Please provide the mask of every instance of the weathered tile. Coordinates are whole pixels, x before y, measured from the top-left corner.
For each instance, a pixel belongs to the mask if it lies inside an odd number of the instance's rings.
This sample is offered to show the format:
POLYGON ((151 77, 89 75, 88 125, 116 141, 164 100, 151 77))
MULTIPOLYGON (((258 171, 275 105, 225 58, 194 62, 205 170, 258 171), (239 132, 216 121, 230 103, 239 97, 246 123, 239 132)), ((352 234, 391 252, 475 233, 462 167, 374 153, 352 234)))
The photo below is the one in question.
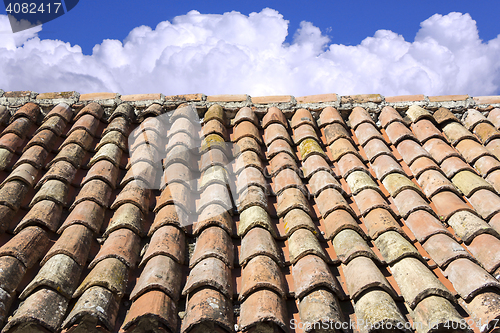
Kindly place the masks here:
POLYGON ((161 193, 160 197, 157 198, 156 205, 153 212, 157 212, 165 206, 173 204, 181 208, 187 212, 192 212, 194 209, 194 202, 192 194, 190 189, 182 183, 170 183, 161 193))
POLYGON ((372 189, 376 191, 380 191, 378 186, 369 174, 363 171, 355 171, 346 176, 346 181, 351 191, 352 195, 356 195, 362 191, 368 189, 372 189))
MULTIPOLYGON (((325 219, 329 214, 338 209, 344 209, 354 214, 352 209, 344 198, 341 193, 336 190, 332 188, 327 188, 318 195, 316 199, 316 203, 321 216, 325 219)), ((296 208, 303 208, 299 206, 301 205, 297 205, 296 208)), ((310 214, 310 211, 303 209, 308 213, 310 214)))
POLYGON ((68 300, 58 292, 48 288, 42 288, 37 291, 27 298, 17 310, 15 314, 10 318, 4 329, 7 332, 14 328, 21 329, 24 327, 30 330, 30 325, 35 324, 48 330, 53 332, 58 330, 64 318, 65 313, 68 306, 68 300))
MULTIPOLYGON (((0 190, 0 204, 7 206, 13 210, 18 210, 20 207, 24 199, 28 192, 29 188, 25 183, 18 180, 13 180, 6 183, 0 190)), ((41 197, 44 193, 39 192, 36 196, 40 194, 41 197)))
POLYGON ((489 233, 498 236, 498 233, 495 231, 482 219, 468 211, 459 211, 454 214, 449 218, 447 222, 453 229, 456 235, 461 238, 464 242, 469 243, 475 237, 480 234, 485 233, 489 233))
POLYGON ((335 108, 328 106, 322 110, 319 116, 318 125, 321 127, 323 127, 330 124, 337 123, 344 124, 344 121, 342 117, 339 112, 335 108))
POLYGON ((480 292, 487 288, 493 288, 500 289, 500 283, 478 265, 467 259, 457 259, 450 263, 444 272, 446 277, 449 279, 453 286, 465 301, 469 301, 480 292), (467 275, 463 273, 467 271, 467 275))
MULTIPOLYGON (((214 165, 204 171, 199 182, 198 189, 199 191, 203 191, 206 187, 214 183, 219 184, 226 186, 229 184, 229 175, 227 170, 225 167, 218 165, 214 165)), ((186 186, 190 186, 190 180, 193 178, 191 173, 186 167, 182 166, 175 164, 177 165, 172 165, 167 169, 169 169, 168 173, 172 173, 172 175, 167 177, 169 183, 176 181, 186 184, 186 186), (172 167, 176 166, 176 168, 172 167)), ((258 169, 252 168, 258 172, 253 174, 256 178, 258 174, 262 175, 258 169)), ((246 176, 245 173, 241 179, 246 179, 246 177, 250 177, 250 175, 246 176)), ((253 171, 251 170, 245 172, 250 173, 253 171)), ((238 180, 240 177, 238 175, 238 180)))
POLYGON ((250 186, 246 190, 239 194, 239 198, 237 204, 237 208, 240 213, 245 210, 253 206, 257 206, 261 207, 266 210, 268 209, 268 200, 267 195, 261 187, 255 186, 250 186))
POLYGON ((318 155, 320 154, 316 155, 311 155, 306 159, 308 160, 302 160, 303 165, 302 169, 304 178, 307 178, 322 170, 326 171, 331 172, 331 168, 328 164, 326 160, 324 155, 318 155))
POLYGON ((481 189, 489 190, 494 191, 493 187, 481 177, 474 173, 469 171, 461 171, 455 175, 452 179, 453 184, 466 196, 469 197, 477 191, 481 189))
POLYGON ((80 297, 85 291, 94 286, 99 286, 107 289, 119 297, 122 297, 125 291, 128 279, 128 268, 123 262, 115 258, 106 258, 98 263, 88 274, 73 294, 73 298, 80 297))
POLYGON ((338 258, 343 262, 341 263, 347 264, 353 259, 357 257, 362 256, 368 257, 378 261, 377 257, 364 240, 357 232, 351 229, 344 229, 336 235, 333 239, 332 243, 338 258))
MULTIPOLYGON (((86 114, 81 117, 73 124, 71 128, 66 135, 68 136, 77 130, 82 130, 87 131, 90 135, 94 136, 96 131, 99 124, 99 121, 93 116, 89 114, 86 114)), ((55 132, 57 136, 61 135, 56 132, 55 132)), ((52 117, 54 118, 48 118, 51 119, 56 119, 56 117, 52 117)))
POLYGON ((298 127, 293 130, 293 139, 296 145, 300 144, 303 140, 307 139, 311 139, 316 141, 320 141, 313 126, 306 124, 305 124, 298 127))
MULTIPOLYGON (((244 137, 250 137, 257 141, 259 144, 263 144, 262 138, 256 125, 253 123, 249 121, 243 121, 234 126, 233 131, 233 137, 234 135, 233 141, 238 141, 244 137)), ((267 134, 269 130, 270 132, 271 127, 266 128, 266 132, 267 134)), ((266 143, 267 145, 267 140, 266 143)))
POLYGON ((105 182, 99 179, 94 179, 85 183, 76 197, 70 209, 72 209, 81 202, 86 201, 92 201, 105 208, 109 205, 110 200, 112 192, 112 188, 105 182))
POLYGON ((272 290, 279 294, 283 299, 285 296, 284 278, 279 267, 276 262, 267 256, 257 256, 248 261, 242 272, 242 276, 241 291, 238 300, 243 301, 251 294, 260 289, 267 289, 272 290))
POLYGON ((456 149, 460 152, 468 163, 473 164, 480 158, 484 156, 494 156, 495 151, 489 147, 494 143, 492 141, 486 148, 478 142, 472 140, 466 139, 461 141, 456 145, 456 149))
POLYGON ((379 131, 373 124, 369 123, 363 123, 356 127, 355 134, 356 136, 358 141, 361 146, 365 146, 367 142, 375 138, 380 140, 384 140, 383 136, 382 135, 379 131))
POLYGON ((38 261, 45 252, 50 242, 46 231, 39 227, 31 226, 23 229, 0 248, 0 256, 13 256, 23 263, 25 267, 30 268, 38 261))
POLYGON ((193 229, 193 234, 197 235, 205 228, 211 226, 217 226, 225 230, 231 235, 233 231, 233 221, 231 216, 227 208, 216 203, 214 204, 210 204, 205 207, 198 216, 198 220, 194 222, 193 229))
POLYGON ((66 298, 70 300, 78 284, 83 267, 79 266, 72 258, 64 254, 58 254, 53 256, 48 260, 44 264, 30 283, 26 287, 19 296, 22 301, 35 292, 36 289, 41 288, 48 287, 56 290, 66 298))
POLYGON ((345 229, 352 229, 358 232, 358 233, 362 233, 361 228, 353 217, 351 213, 343 209, 339 209, 332 212, 324 219, 325 227, 325 236, 327 239, 331 239, 335 237, 339 232, 345 229))
POLYGON ((255 152, 251 151, 246 151, 238 156, 234 169, 235 173, 240 173, 245 168, 250 167, 255 168, 261 172, 265 171, 264 170, 264 166, 260 158, 255 152))
POLYGON ((353 154, 348 154, 341 157, 338 162, 338 166, 343 177, 346 178, 352 173, 356 171, 364 171, 368 173, 368 170, 364 163, 363 163, 359 157, 353 154))
MULTIPOLYGON (((397 149, 401 155, 405 163, 409 166, 411 166, 413 162, 422 157, 432 158, 428 151, 423 148, 416 142, 412 140, 404 140, 398 144, 397 149)), ((434 140, 431 140, 426 143, 427 146, 428 143, 434 140)), ((440 141, 439 139, 435 141, 440 141)))
MULTIPOLYGON (((297 158, 289 143, 284 140, 279 139, 277 140, 273 141, 267 150, 267 155, 268 159, 271 159, 278 154, 283 152, 289 154, 292 158, 296 159, 297 158)), ((257 151, 255 148, 250 150, 256 151, 258 154, 260 151, 260 147, 258 147, 257 151)), ((256 145, 258 144, 252 139, 248 139, 252 142, 256 145)), ((246 139, 242 139, 239 143, 240 145, 240 142, 246 139)))
POLYGON ((140 329, 151 330, 155 329, 159 326, 154 322, 157 321, 165 326, 172 331, 175 331, 178 325, 177 308, 175 303, 165 292, 158 290, 150 290, 136 299, 132 304, 123 323, 122 329, 127 330, 136 328, 140 329))
POLYGON ((9 255, 5 256, 5 255, 0 257, 0 288, 7 292, 7 293, 11 293, 15 291, 22 280, 26 272, 26 268, 22 262, 16 258, 9 255))
MULTIPOLYGON (((473 171, 475 170, 468 164, 458 157, 451 157, 444 160, 441 164, 441 170, 445 173, 448 178, 451 178, 459 172, 466 170, 473 171)), ((478 160, 479 161, 487 157, 484 157, 478 160)))
POLYGON ((111 206, 111 209, 116 209, 121 205, 125 203, 131 203, 137 205, 145 214, 148 210, 151 190, 147 188, 145 183, 139 180, 135 180, 126 184, 111 206))
POLYGON ((377 208, 369 212, 363 219, 365 223, 369 238, 375 239, 382 234, 387 231, 392 230, 401 233, 403 232, 397 221, 396 221, 391 213, 386 209, 381 208, 377 208))
POLYGON ((107 258, 115 258, 121 261, 129 267, 134 268, 135 267, 140 250, 140 237, 131 230, 126 228, 121 228, 111 233, 106 240, 100 250, 89 265, 89 268, 92 269, 98 263, 107 258))
MULTIPOLYGON (((104 145, 110 144, 114 144, 123 151, 127 151, 127 148, 129 148, 131 152, 134 152, 141 144, 150 145, 156 149, 160 148, 151 136, 154 134, 148 135, 147 142, 144 134, 134 139, 127 140, 126 136, 120 132, 116 131, 111 131, 103 135, 103 136, 95 148, 96 151, 100 150, 104 145)), ((148 132, 154 133, 155 132, 149 131, 148 132)))
POLYGON ((262 120, 262 128, 267 128, 270 124, 277 123, 281 124, 286 127, 288 127, 288 122, 285 117, 281 110, 276 107, 271 107, 264 116, 262 120))
MULTIPOLYGON (((168 138, 177 133, 182 132, 188 135, 194 139, 198 134, 199 125, 198 130, 190 119, 184 118, 176 118, 171 125, 170 129, 168 132, 168 138)), ((207 135, 211 133, 215 133, 224 137, 228 136, 224 126, 217 120, 213 120, 208 122, 204 125, 203 132, 204 135, 207 135), (220 124, 219 126, 216 124, 220 124)))
POLYGON ((382 289, 393 297, 397 297, 396 293, 382 273, 370 258, 363 256, 358 256, 345 265, 343 269, 345 275, 350 298, 356 302, 363 293, 371 288, 378 288, 382 289))
POLYGON ((424 210, 417 210, 409 215, 406 219, 406 224, 416 238, 419 242, 424 243, 430 236, 441 233, 449 235, 451 238, 451 235, 447 229, 443 225, 435 216, 424 210))
POLYGON ((73 116, 73 111, 70 107, 70 106, 65 103, 59 103, 59 104, 52 108, 49 113, 45 116, 44 120, 46 120, 51 117, 56 116, 58 116, 64 119, 67 123, 70 122, 73 116))
MULTIPOLYGON (((308 201, 304 194, 298 189, 294 188, 285 189, 279 197, 278 195, 277 213, 279 217, 283 216, 291 210, 298 208, 304 210, 306 213, 311 214, 311 209, 308 201)), ((324 190, 321 195, 325 193, 330 190, 324 190)))
POLYGON ((263 227, 273 233, 274 233, 273 229, 271 225, 271 220, 269 215, 266 210, 259 206, 252 206, 240 212, 240 221, 238 227, 238 236, 244 236, 248 231, 257 226, 263 227))
MULTIPOLYGON (((421 195, 417 192, 412 189, 402 190, 394 199, 394 202, 398 210, 401 217, 406 218, 412 213, 419 210, 426 210, 432 213, 432 209, 425 199, 423 199, 421 195)), ((450 193, 449 191, 444 193, 450 193)))
POLYGON ((234 125, 236 125, 243 121, 249 121, 256 125, 257 126, 259 126, 259 122, 257 117, 255 113, 253 112, 251 108, 247 107, 242 107, 236 114, 234 120, 234 125))
POLYGON ((140 263, 140 266, 144 266, 149 260, 158 255, 162 255, 170 257, 178 263, 183 264, 185 260, 185 235, 183 231, 171 225, 165 225, 156 230, 153 235, 140 263))
POLYGON ((387 231, 379 236, 374 242, 384 258, 386 262, 390 265, 403 258, 408 257, 414 257, 418 259, 422 259, 419 253, 415 247, 406 239, 399 233, 392 231, 387 231))
MULTIPOLYGON (((71 143, 65 146, 61 150, 56 156, 46 167, 51 167, 55 163, 59 161, 66 161, 72 164, 77 170, 83 162, 86 152, 82 147, 74 143, 71 143)), ((100 156, 95 155, 94 158, 99 158, 100 156)))
POLYGON ((389 205, 379 192, 372 189, 366 189, 358 193, 357 195, 353 196, 354 201, 355 201, 362 216, 366 216, 371 210, 378 208, 382 208, 389 209, 389 205))
POLYGON ((85 327, 86 322, 89 322, 89 326, 93 327, 97 321, 103 324, 106 329, 113 330, 116 318, 118 314, 119 304, 114 293, 104 287, 98 286, 91 286, 82 294, 66 318, 62 325, 63 328, 68 328, 75 324, 81 324, 85 327))
POLYGON ((444 191, 449 191, 454 192, 458 194, 460 193, 455 187, 442 173, 435 170, 427 170, 421 174, 418 178, 418 182, 422 189, 425 195, 430 198, 439 192, 444 191))
MULTIPOLYGON (((246 167, 237 177, 236 183, 237 187, 237 193, 240 193, 246 189, 251 186, 257 186, 261 187, 264 191, 268 192, 268 187, 267 182, 262 173, 259 169, 252 167, 246 167)), ((280 172, 280 174, 284 172, 295 172, 288 169, 289 170, 284 170, 280 172)), ((227 175, 226 169, 222 169, 225 175, 227 175)))
POLYGON ((35 123, 36 123, 39 113, 40 115, 40 110, 39 106, 33 103, 27 103, 22 106, 22 107, 18 109, 12 117, 11 120, 12 121, 21 117, 25 117, 29 119, 31 121, 35 123))
POLYGON ((105 209, 98 204, 92 201, 87 201, 82 202, 75 206, 58 231, 60 233, 70 226, 76 224, 80 224, 84 225, 90 229, 95 233, 98 233, 101 227, 101 225, 104 219, 105 209))
POLYGON ((35 186, 37 190, 49 180, 52 179, 58 180, 66 184, 71 184, 77 173, 77 169, 70 163, 66 161, 61 160, 53 164, 50 168, 35 186))
POLYGON ((43 200, 38 202, 33 206, 19 223, 14 230, 15 233, 17 233, 27 226, 34 225, 38 225, 46 228, 54 232, 59 228, 63 207, 53 201, 49 200, 43 200))
POLYGON ((451 144, 455 146, 461 141, 467 139, 478 141, 478 139, 468 130, 462 125, 458 122, 452 122, 447 124, 443 127, 443 131, 446 137, 451 144))
MULTIPOLYGON (((393 173, 397 173, 404 174, 404 170, 400 165, 393 157, 386 155, 379 155, 374 161, 371 165, 378 179, 382 181, 388 175, 393 173)), ((411 165, 414 166, 416 162, 411 165)))
POLYGON ((307 255, 296 262, 292 269, 294 284, 295 298, 301 299, 314 289, 321 288, 328 289, 335 294, 340 297, 342 293, 340 285, 336 278, 332 274, 324 260, 315 255, 307 255))
MULTIPOLYGON (((274 186, 273 190, 276 195, 280 195, 285 189, 290 188, 297 188, 303 192, 305 196, 309 193, 307 190, 299 176, 296 172, 290 169, 284 169, 275 176, 274 181, 274 186)), ((246 168, 249 169, 255 169, 253 168, 246 168)))
POLYGON ((488 220, 495 214, 500 211, 500 199, 499 195, 492 191, 483 189, 479 189, 481 190, 476 191, 472 196, 468 198, 470 203, 481 217, 486 220, 488 220))
POLYGON ((283 256, 274 239, 269 231, 259 227, 255 227, 250 230, 243 238, 241 242, 241 252, 239 258, 240 266, 245 266, 248 262, 248 261, 257 256, 267 256, 275 261, 278 265, 283 266, 283 256))
POLYGON ((90 161, 88 166, 90 167, 99 161, 106 160, 110 162, 115 166, 119 166, 123 152, 117 145, 110 143, 111 144, 106 144, 99 149, 93 156, 90 161))
POLYGON ((83 266, 85 265, 90 251, 93 237, 92 231, 85 226, 80 224, 75 224, 64 230, 64 231, 56 242, 49 250, 45 256, 41 261, 41 265, 43 265, 52 257, 59 254, 63 254, 73 259, 78 265, 83 266))
POLYGON ((264 289, 255 292, 248 297, 241 305, 239 325, 242 331, 246 331, 252 327, 264 322, 269 322, 275 324, 283 330, 286 330, 286 321, 287 315, 284 302, 280 296, 273 291, 264 289))
MULTIPOLYGON (((271 174, 273 177, 280 171, 287 168, 297 171, 299 170, 295 159, 287 153, 283 152, 281 152, 277 154, 270 160, 271 174)), ((308 159, 309 162, 312 159, 308 159)))
POLYGON ((199 214, 203 210, 210 205, 216 204, 220 205, 229 211, 232 211, 233 205, 231 200, 231 196, 228 189, 225 185, 217 184, 212 184, 207 186, 204 191, 200 195, 200 199, 197 206, 197 213, 199 214))
POLYGON ((417 139, 409 129, 403 123, 399 122, 394 122, 390 124, 386 127, 386 132, 391 142, 396 146, 401 142, 404 140, 414 140, 416 141, 417 139))
POLYGON ((488 123, 481 123, 475 127, 473 132, 477 135, 483 144, 487 145, 493 140, 500 138, 500 133, 492 124, 488 123))
MULTIPOLYGON (((196 289, 202 288, 211 287, 216 289, 230 299, 232 299, 231 270, 222 261, 216 258, 211 257, 202 260, 195 265, 191 270, 187 281, 181 294, 190 296, 196 289)), ((267 258, 266 256, 261 258, 267 258)))
MULTIPOLYGON (((139 180, 145 183, 148 187, 153 188, 160 188, 160 182, 157 178, 157 171, 160 167, 155 167, 147 162, 142 161, 131 165, 126 174, 120 183, 120 187, 124 186, 129 182, 135 180, 139 180)), ((107 173, 105 177, 95 176, 92 173, 93 178, 97 179, 101 180, 105 182, 113 189, 116 182, 116 179, 114 173, 118 173, 118 169, 109 162, 107 161, 99 161, 109 163, 114 169, 114 171, 107 173)), ((90 170, 85 180, 92 179, 92 178, 88 178, 92 170, 90 170)))
POLYGON ((266 145, 266 146, 270 146, 271 143, 276 140, 280 139, 292 144, 292 141, 286 129, 283 125, 279 124, 269 124, 264 131, 264 141, 266 145))
POLYGON ((334 177, 331 172, 321 170, 312 176, 309 181, 309 185, 311 190, 311 194, 315 196, 319 195, 321 191, 325 190, 327 188, 332 188, 340 192, 344 191, 343 190, 341 185, 334 177))
POLYGON ((22 117, 15 120, 7 126, 7 128, 1 132, 0 136, 3 136, 8 133, 12 133, 16 135, 24 140, 32 124, 30 120, 27 118, 22 117))
POLYGON ((489 156, 484 156, 480 158, 474 163, 474 168, 484 177, 488 176, 487 175, 493 171, 500 169, 500 160, 499 162, 496 158, 489 156))
POLYGON ((372 290, 362 295, 355 305, 355 310, 357 318, 365 323, 371 323, 368 325, 362 325, 359 330, 363 333, 368 333, 375 332, 374 327, 380 327, 382 324, 389 325, 389 323, 394 327, 404 327, 406 320, 405 320, 393 299, 388 293, 382 290, 372 290))
POLYGON ((327 125, 322 131, 324 134, 325 139, 326 137, 326 143, 329 145, 333 143, 335 141, 340 138, 343 138, 348 140, 352 140, 351 137, 350 133, 348 131, 345 127, 345 126, 339 123, 332 123, 334 124, 327 125))
POLYGON ((482 234, 475 237, 472 241, 467 247, 468 249, 487 271, 493 274, 493 273, 500 265, 500 254, 498 251, 498 247, 500 244, 500 240, 497 238, 489 234, 482 234))
POLYGON ((296 110, 293 115, 291 121, 292 128, 296 128, 302 125, 307 124, 315 127, 316 125, 314 118, 308 110, 302 108, 297 110, 296 110))
POLYGON ((462 158, 460 154, 456 150, 443 140, 439 139, 429 139, 423 146, 424 149, 429 152, 437 163, 441 164, 447 159, 453 157, 457 157, 462 158))
POLYGON ((424 248, 429 254, 432 258, 439 266, 444 268, 452 261, 459 258, 465 258, 472 259, 469 253, 449 235, 442 233, 433 235, 427 239, 423 245, 424 248))
POLYGON ((224 110, 221 105, 215 104, 211 106, 210 106, 204 116, 203 120, 204 124, 213 119, 217 119, 219 121, 224 124, 226 123, 226 116, 224 110))
POLYGON ((320 257, 324 260, 328 260, 318 240, 315 235, 311 231, 307 229, 301 228, 292 233, 288 240, 289 252, 290 257, 290 261, 293 265, 299 260, 305 256, 311 254, 316 255, 320 257))
POLYGON ((225 230, 217 227, 210 227, 205 229, 204 229, 198 237, 192 257, 191 255, 189 266, 193 267, 202 260, 211 257, 217 258, 222 261, 231 268, 233 267, 234 250, 232 240, 225 230))
POLYGON ((405 300, 411 309, 415 309, 416 305, 425 298, 432 295, 441 296, 452 302, 454 301, 454 297, 450 292, 424 264, 416 258, 408 257, 400 260, 392 265, 391 270, 405 300))
POLYGON ((432 199, 432 203, 435 205, 437 214, 438 214, 440 219, 446 222, 450 216, 459 211, 466 210, 472 211, 472 209, 459 197, 454 193, 447 191, 443 191, 436 194, 432 199))
POLYGON ((362 123, 372 123, 374 126, 375 124, 373 120, 370 116, 368 112, 364 109, 360 107, 354 107, 351 112, 349 116, 349 118, 350 126, 355 130, 357 126, 361 124, 362 123))
POLYGON ((421 332, 430 332, 441 327, 455 327, 459 328, 459 332, 471 332, 472 330, 466 325, 464 325, 464 319, 458 312, 453 304, 445 298, 437 296, 429 296, 418 303, 413 312, 415 320, 421 323, 421 332))
POLYGON ((299 307, 299 311, 301 320, 305 325, 305 327, 318 327, 318 325, 334 325, 332 326, 338 325, 343 322, 344 318, 340 309, 340 305, 336 297, 332 293, 327 290, 321 288, 313 291, 300 300, 299 307))
POLYGON ((190 331, 196 327, 201 327, 202 330, 206 324, 209 327, 215 327, 220 326, 225 330, 231 332, 234 326, 233 319, 233 311, 231 302, 221 293, 214 289, 204 288, 192 294, 187 302, 186 309, 186 314, 182 322, 181 332, 185 333, 190 331))
POLYGON ((385 106, 382 110, 379 116, 379 120, 381 124, 384 129, 386 127, 393 122, 398 121, 403 123, 403 119, 399 112, 394 109, 394 108, 389 106, 385 106))
POLYGON ((104 114, 104 110, 99 104, 95 103, 89 103, 91 104, 87 104, 84 108, 80 110, 76 116, 75 115, 74 121, 76 121, 81 117, 86 114, 89 114, 97 118, 97 119, 101 119, 102 115, 104 114))
POLYGON ((458 120, 448 109, 441 107, 436 111, 434 112, 433 117, 438 124, 441 125, 449 121, 456 122, 458 122, 458 120))
MULTIPOLYGON (((343 156, 350 153, 357 155, 359 158, 359 153, 350 141, 344 138, 340 138, 329 145, 330 149, 332 155, 333 161, 337 161, 343 156)), ((372 140, 369 142, 375 141, 377 140, 372 140)))
POLYGON ((428 119, 422 119, 412 125, 412 129, 415 134, 416 138, 423 144, 429 140, 435 138, 444 140, 443 136, 436 126, 428 119))

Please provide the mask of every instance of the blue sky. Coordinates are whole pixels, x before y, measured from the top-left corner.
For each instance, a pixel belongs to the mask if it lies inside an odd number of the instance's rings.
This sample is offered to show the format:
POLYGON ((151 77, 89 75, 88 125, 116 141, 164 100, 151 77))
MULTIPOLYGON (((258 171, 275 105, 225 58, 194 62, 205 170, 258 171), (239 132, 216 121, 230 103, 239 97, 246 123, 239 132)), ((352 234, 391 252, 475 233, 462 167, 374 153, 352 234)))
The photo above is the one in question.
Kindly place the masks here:
POLYGON ((231 93, 304 95, 331 92, 343 94, 362 93, 381 93, 387 96, 403 94, 450 94, 467 93, 473 95, 500 94, 500 23, 500 2, 490 2, 486 5, 478 5, 468 1, 321 1, 317 2, 293 1, 255 1, 251 2, 217 1, 171 1, 149 0, 145 2, 118 0, 82 0, 72 11, 42 26, 11 36, 7 31, 5 12, 0 9, 0 88, 5 90, 28 89, 40 92, 47 91, 76 90, 80 92, 109 91, 125 93, 161 92, 166 94, 201 92, 208 94, 231 93))
MULTIPOLYGON (((277 10, 290 22, 287 41, 290 42, 301 21, 309 21, 331 37, 331 42, 340 44, 351 45, 357 44, 380 29, 387 29, 402 35, 408 41, 413 41, 420 23, 434 14, 447 14, 454 11, 470 14, 477 23, 481 39, 486 40, 494 38, 500 33, 500 21, 497 16, 500 11, 500 2, 493 1, 484 6, 463 0, 403 1, 399 0, 365 1, 356 0, 346 1, 265 1, 261 0, 251 1, 176 1, 154 0, 141 1, 133 0, 81 0, 74 10, 59 18, 44 25, 40 38, 57 39, 81 46, 85 54, 91 54, 93 46, 105 39, 114 39, 123 40, 133 28, 143 25, 154 27, 162 21, 171 20, 176 16, 183 15, 192 10, 196 10, 203 14, 221 14, 225 12, 237 11, 247 15, 253 12, 258 12, 267 7, 277 10)), ((0 14, 5 14, 4 8, 1 7, 0 14)))

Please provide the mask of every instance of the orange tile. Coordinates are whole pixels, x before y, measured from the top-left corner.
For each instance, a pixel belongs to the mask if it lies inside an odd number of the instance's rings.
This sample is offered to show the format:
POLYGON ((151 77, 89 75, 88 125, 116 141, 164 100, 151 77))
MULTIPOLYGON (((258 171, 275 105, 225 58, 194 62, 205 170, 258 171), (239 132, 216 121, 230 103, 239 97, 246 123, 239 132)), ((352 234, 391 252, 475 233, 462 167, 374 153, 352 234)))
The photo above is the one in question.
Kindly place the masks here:
POLYGON ((331 93, 333 94, 327 94, 311 95, 299 97, 296 97, 297 103, 299 104, 314 103, 335 102, 339 99, 337 99, 337 94, 331 93))

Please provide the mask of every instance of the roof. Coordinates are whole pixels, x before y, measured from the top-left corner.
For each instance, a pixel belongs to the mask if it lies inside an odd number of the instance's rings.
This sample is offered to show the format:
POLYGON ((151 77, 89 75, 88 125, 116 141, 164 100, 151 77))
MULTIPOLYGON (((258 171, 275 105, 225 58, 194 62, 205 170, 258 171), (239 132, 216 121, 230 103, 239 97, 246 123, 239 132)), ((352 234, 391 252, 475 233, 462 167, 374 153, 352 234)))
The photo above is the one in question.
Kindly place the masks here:
POLYGON ((109 332, 317 332, 321 326, 336 332, 372 332, 396 327, 401 331, 430 332, 434 329, 485 332, 493 330, 500 315, 500 97, 337 95, 251 97, 246 95, 142 95, 12 92, 0 92, 0 320, 4 332, 24 331, 109 332))

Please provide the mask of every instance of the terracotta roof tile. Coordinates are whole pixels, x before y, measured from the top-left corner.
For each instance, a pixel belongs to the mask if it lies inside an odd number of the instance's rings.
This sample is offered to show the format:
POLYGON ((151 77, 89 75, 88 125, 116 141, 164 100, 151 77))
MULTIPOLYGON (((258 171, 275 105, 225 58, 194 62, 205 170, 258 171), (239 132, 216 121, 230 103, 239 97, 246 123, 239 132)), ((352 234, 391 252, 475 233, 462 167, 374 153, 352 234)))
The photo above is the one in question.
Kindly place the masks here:
MULTIPOLYGON (((449 102, 430 102, 425 96, 391 98, 360 96, 341 100, 314 96, 296 100, 289 96, 270 105, 255 105, 245 96, 244 103, 224 102, 202 95, 167 97, 156 95, 122 97, 112 94, 113 103, 92 99, 71 108, 65 104, 55 105, 41 123, 49 99, 44 99, 43 110, 30 104, 14 111, 35 96, 30 93, 16 107, 2 108, 5 146, 0 149, 2 176, 0 187, 0 318, 12 329, 78 330, 139 331, 180 331, 286 330, 291 320, 314 324, 363 319, 376 323, 422 322, 423 331, 431 331, 430 323, 441 325, 481 319, 482 328, 472 324, 474 330, 485 331, 500 314, 500 292, 498 283, 500 235, 499 195, 500 181, 497 109, 480 105, 483 111, 436 108, 449 102), (139 99, 156 98, 152 105, 136 103, 139 99), (196 105, 180 104, 184 98, 196 105), (199 126, 197 115, 205 117, 199 126)), ((365 327, 360 332, 373 332, 365 327)))

